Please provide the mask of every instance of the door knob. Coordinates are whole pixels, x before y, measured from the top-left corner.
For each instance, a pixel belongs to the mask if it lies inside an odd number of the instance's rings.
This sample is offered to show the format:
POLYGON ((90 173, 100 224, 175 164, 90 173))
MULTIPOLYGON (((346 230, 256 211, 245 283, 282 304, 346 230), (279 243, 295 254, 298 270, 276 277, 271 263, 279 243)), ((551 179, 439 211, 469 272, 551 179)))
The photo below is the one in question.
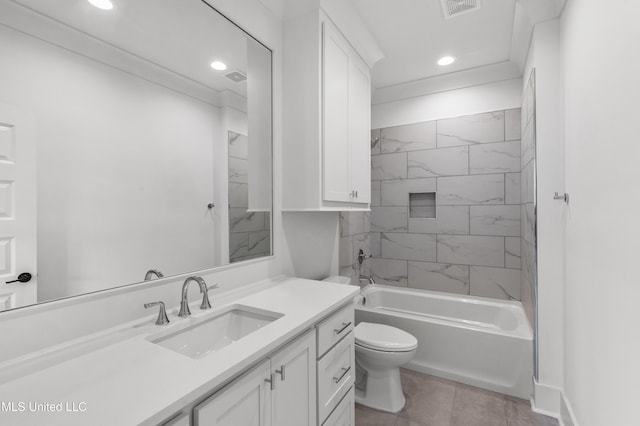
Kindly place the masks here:
POLYGON ((18 282, 23 283, 29 282, 31 280, 32 276, 30 273, 21 273, 16 280, 8 281, 7 280, 6 284, 18 282))

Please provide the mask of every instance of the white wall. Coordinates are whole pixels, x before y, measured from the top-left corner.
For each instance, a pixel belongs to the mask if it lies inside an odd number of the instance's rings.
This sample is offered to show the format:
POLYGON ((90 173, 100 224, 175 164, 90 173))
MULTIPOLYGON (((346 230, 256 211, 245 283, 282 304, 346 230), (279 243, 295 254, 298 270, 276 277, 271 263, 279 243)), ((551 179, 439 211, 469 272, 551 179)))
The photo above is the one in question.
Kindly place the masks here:
POLYGON ((640 2, 625 0, 569 0, 562 18, 562 43, 565 97, 566 188, 571 197, 567 218, 566 237, 565 340, 565 364, 564 385, 565 395, 580 426, 616 425, 623 426, 639 425, 637 407, 640 394, 640 341, 638 329, 640 322, 640 283, 638 269, 640 230, 639 212, 640 150, 637 121, 640 114, 640 60, 638 44, 640 37, 640 2))
POLYGON ((535 28, 524 72, 524 82, 528 81, 532 69, 535 68, 536 90, 536 100, 537 222, 538 304, 538 338, 539 376, 536 388, 536 407, 542 410, 558 412, 559 406, 559 390, 562 386, 563 364, 563 328, 558 326, 563 323, 564 237, 565 203, 553 199, 553 194, 557 191, 561 193, 565 191, 564 178, 564 144, 562 132, 563 123, 560 42, 560 21, 556 19, 539 24, 535 28), (550 402, 546 401, 546 396, 549 392, 553 398, 550 402))
POLYGON ((447 118, 516 108, 520 108, 522 79, 516 78, 501 81, 442 92, 372 105, 372 129, 375 129, 447 118))
POLYGON ((141 281, 147 269, 155 268, 170 276, 184 271, 205 269, 213 266, 214 244, 220 233, 206 208, 207 201, 213 196, 213 141, 218 138, 220 121, 218 108, 5 27, 0 27, 0 49, 5 60, 0 70, 0 91, 3 102, 19 106, 33 113, 37 118, 38 300, 42 301, 109 288, 115 285, 141 281), (175 246, 188 247, 193 251, 175 250, 175 246))

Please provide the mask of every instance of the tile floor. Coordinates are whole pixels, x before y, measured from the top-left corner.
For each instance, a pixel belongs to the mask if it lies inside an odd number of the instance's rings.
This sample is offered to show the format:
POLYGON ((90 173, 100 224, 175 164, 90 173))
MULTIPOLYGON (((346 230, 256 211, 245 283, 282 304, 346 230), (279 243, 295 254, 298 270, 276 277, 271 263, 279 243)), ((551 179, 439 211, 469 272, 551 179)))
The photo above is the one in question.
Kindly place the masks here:
POLYGON ((407 401, 403 410, 396 414, 384 413, 356 404, 356 426, 558 426, 558 420, 532 412, 528 401, 504 395, 408 370, 402 369, 401 376, 404 390, 407 401))

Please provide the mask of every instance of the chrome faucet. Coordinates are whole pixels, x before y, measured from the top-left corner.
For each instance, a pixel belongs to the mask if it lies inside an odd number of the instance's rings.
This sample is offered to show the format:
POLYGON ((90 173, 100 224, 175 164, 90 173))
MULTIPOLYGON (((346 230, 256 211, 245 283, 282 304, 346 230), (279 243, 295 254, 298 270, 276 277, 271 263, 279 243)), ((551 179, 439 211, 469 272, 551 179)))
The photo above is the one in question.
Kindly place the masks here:
POLYGON ((154 275, 159 279, 164 277, 163 273, 156 269, 151 269, 147 271, 145 275, 144 280, 147 281, 152 279, 154 275))
POLYGON ((218 284, 208 287, 205 281, 201 277, 193 276, 189 276, 184 282, 182 287, 181 300, 180 308, 178 316, 181 317, 186 317, 192 314, 191 313, 188 304, 188 300, 187 296, 188 286, 191 281, 195 281, 199 285, 200 291, 203 295, 203 299, 200 308, 203 310, 212 308, 208 296, 208 290, 211 289, 218 288, 218 284))
POLYGON ((368 280, 368 283, 371 284, 375 284, 375 282, 372 276, 359 275, 359 280, 360 284, 363 280, 368 280))

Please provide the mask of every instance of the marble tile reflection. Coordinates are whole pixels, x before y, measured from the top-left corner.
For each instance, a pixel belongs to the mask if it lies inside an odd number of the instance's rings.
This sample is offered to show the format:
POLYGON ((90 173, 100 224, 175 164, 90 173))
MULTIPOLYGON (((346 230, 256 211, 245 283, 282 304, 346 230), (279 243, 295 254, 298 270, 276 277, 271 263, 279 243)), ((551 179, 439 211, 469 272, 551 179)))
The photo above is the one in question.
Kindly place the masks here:
POLYGON ((229 157, 228 161, 229 173, 229 182, 238 183, 248 183, 248 160, 234 157, 229 157))
POLYGON ((270 231, 258 231, 254 232, 249 233, 248 243, 249 255, 269 255, 271 251, 270 231))
POLYGON ((264 229, 264 212, 248 212, 243 208, 229 208, 229 224, 231 233, 239 232, 260 231, 264 229))
POLYGON ((248 137, 234 132, 229 131, 229 143, 228 154, 230 157, 234 157, 244 159, 248 159, 248 137))
POLYGON ((236 208, 248 208, 248 184, 243 183, 239 183, 229 182, 229 190, 228 197, 229 207, 236 208))
POLYGON ((239 233, 229 233, 229 257, 231 262, 237 261, 236 259, 244 257, 249 254, 249 246, 248 233, 244 232, 239 233))

